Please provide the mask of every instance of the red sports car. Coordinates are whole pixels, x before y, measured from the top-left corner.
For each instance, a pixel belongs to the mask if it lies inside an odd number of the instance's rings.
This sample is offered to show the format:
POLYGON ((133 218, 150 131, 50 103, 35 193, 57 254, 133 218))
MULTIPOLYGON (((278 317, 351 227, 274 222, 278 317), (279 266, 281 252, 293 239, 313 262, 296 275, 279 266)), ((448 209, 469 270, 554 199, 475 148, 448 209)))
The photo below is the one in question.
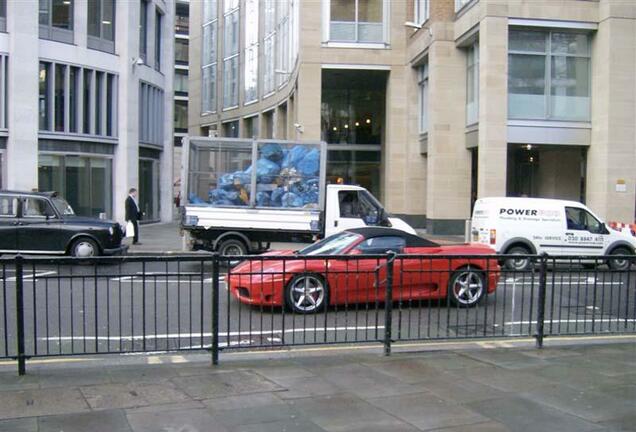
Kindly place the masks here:
POLYGON ((393 299, 403 301, 437 299, 448 299, 454 306, 471 308, 496 289, 500 273, 494 250, 487 246, 475 244, 451 245, 440 245, 414 235, 390 228, 369 227, 343 231, 298 251, 281 251, 271 252, 242 262, 230 271, 227 278, 228 288, 233 296, 243 303, 262 306, 285 306, 297 313, 312 313, 320 311, 327 305, 345 305, 359 303, 381 302, 385 300, 387 258, 378 256, 391 251, 401 254, 394 260, 393 299))

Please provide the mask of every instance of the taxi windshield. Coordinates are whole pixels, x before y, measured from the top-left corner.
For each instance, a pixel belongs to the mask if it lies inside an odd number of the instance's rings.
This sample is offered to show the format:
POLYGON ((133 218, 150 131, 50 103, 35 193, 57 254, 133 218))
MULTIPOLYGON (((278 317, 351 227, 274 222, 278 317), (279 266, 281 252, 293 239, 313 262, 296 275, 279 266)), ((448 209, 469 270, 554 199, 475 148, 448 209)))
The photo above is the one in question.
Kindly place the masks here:
POLYGON ((55 207, 59 213, 65 216, 70 216, 75 215, 75 214, 72 208, 68 202, 62 198, 58 197, 53 197, 52 201, 55 207))

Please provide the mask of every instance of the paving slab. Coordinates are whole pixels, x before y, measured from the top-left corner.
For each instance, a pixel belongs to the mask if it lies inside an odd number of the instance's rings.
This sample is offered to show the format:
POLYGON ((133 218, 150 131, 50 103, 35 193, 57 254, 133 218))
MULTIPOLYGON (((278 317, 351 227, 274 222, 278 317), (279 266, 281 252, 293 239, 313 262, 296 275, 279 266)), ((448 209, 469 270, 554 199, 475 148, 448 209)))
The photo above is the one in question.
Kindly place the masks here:
POLYGON ((25 418, 4 420, 0 420, 0 432, 38 432, 37 417, 31 417, 29 418, 25 418))
POLYGON ((235 432, 282 432, 280 431, 289 432, 325 432, 325 430, 313 423, 305 419, 291 419, 289 420, 284 420, 266 423, 239 425, 232 430, 235 432))
POLYGON ((414 394, 370 399, 369 402, 384 411, 415 426, 421 430, 429 430, 447 427, 467 425, 486 422, 490 419, 463 407, 456 403, 447 401, 429 393, 414 394))
POLYGON ((154 412, 134 413, 127 414, 127 418, 133 432, 155 432, 159 431, 190 432, 229 432, 227 428, 220 423, 207 409, 186 409, 166 412, 158 411, 154 412))
POLYGON ((26 417, 73 413, 89 411, 89 407, 79 389, 75 388, 50 388, 46 389, 38 389, 8 392, 0 392, 0 419, 4 419, 26 417))
POLYGON ((603 430, 600 426, 542 404, 523 398, 515 396, 502 399, 489 400, 470 403, 468 407, 484 416, 504 424, 515 432, 534 432, 539 431, 562 432, 581 432, 603 430))
POLYGON ((287 422, 295 420, 303 417, 293 406, 285 404, 277 404, 273 405, 269 405, 253 406, 246 409, 241 408, 222 410, 214 412, 214 417, 231 431, 240 425, 258 424, 264 424, 281 421, 287 422))
POLYGON ((277 393, 255 393, 251 394, 216 398, 200 401, 206 406, 210 408, 214 411, 218 411, 238 409, 250 409, 255 407, 268 406, 272 409, 276 409, 275 405, 283 405, 284 401, 277 396, 277 393))
POLYGON ((97 410, 119 408, 129 408, 153 405, 161 405, 170 403, 183 402, 189 400, 188 396, 178 389, 168 383, 159 384, 133 383, 128 384, 113 384, 81 387, 80 389, 86 400, 92 409, 97 410))
POLYGON ((96 432, 131 432, 132 430, 129 425, 125 414, 123 410, 113 410, 75 414, 69 414, 53 416, 47 416, 38 418, 38 432, 83 432, 87 431, 96 432))
POLYGON ((210 399, 210 398, 253 393, 277 391, 286 390, 279 385, 253 372, 249 371, 240 370, 238 371, 224 371, 216 373, 208 373, 204 375, 177 377, 170 379, 176 386, 191 397, 197 399, 210 399))

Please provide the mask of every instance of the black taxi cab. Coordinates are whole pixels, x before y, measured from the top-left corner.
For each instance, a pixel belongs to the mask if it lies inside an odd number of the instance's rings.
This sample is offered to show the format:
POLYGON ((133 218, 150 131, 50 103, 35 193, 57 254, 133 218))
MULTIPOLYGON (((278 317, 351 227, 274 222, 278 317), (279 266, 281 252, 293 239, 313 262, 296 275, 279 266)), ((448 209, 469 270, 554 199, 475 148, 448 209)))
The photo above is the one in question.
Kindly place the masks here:
POLYGON ((96 218, 77 216, 69 204, 55 192, 34 192, 0 191, 0 254, 35 254, 68 255, 85 258, 93 256, 123 254, 128 246, 122 245, 123 233, 121 226, 115 222, 96 218))

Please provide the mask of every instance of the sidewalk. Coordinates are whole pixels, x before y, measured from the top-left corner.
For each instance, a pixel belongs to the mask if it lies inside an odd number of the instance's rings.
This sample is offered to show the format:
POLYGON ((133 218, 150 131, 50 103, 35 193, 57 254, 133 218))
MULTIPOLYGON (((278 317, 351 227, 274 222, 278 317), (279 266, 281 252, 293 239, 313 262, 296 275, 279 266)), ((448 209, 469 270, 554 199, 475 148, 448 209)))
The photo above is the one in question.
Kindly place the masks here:
MULTIPOLYGON (((161 223, 145 225, 140 225, 140 245, 130 245, 129 253, 136 254, 179 253, 183 251, 182 240, 179 223, 173 222, 171 223, 161 223)), ((442 244, 457 243, 463 243, 465 237, 461 236, 439 236, 427 235, 425 230, 417 230, 421 236, 442 244)), ((302 248, 302 244, 280 243, 272 243, 272 250, 292 249, 302 248)), ((125 239, 126 244, 131 244, 131 239, 125 239)))
POLYGON ((199 432, 251 431, 257 432, 380 431, 471 431, 605 431, 636 430, 636 343, 631 342, 547 347, 540 351, 530 347, 481 349, 462 349, 395 354, 387 358, 375 352, 351 349, 283 358, 266 353, 236 357, 232 354, 222 355, 220 366, 211 367, 208 355, 123 356, 60 360, 38 364, 31 362, 26 376, 18 378, 14 364, 0 367, 0 431, 23 432, 39 431, 136 432, 148 431, 199 432))

